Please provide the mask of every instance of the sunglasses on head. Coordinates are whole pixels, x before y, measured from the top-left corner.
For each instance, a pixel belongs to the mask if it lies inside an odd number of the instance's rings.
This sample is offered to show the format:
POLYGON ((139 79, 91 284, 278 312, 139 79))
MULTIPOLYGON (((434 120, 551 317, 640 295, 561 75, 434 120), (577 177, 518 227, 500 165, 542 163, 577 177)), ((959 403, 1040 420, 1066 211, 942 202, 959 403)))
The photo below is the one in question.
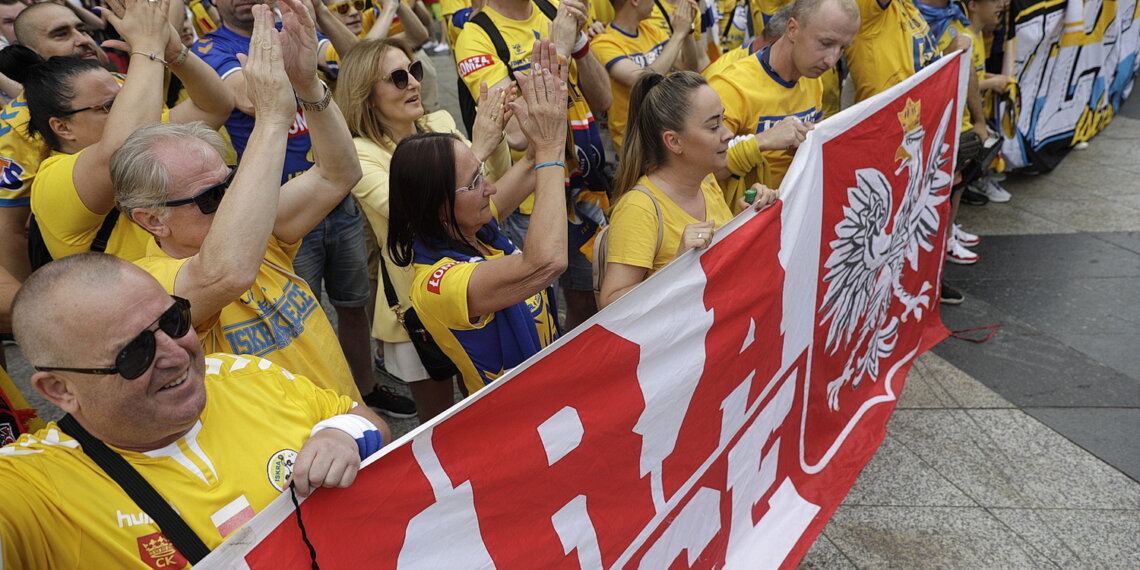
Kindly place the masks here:
POLYGON ((164 202, 165 207, 175 207, 193 203, 197 205, 202 214, 212 214, 217 210, 226 191, 232 182, 236 171, 236 167, 230 166, 228 175, 221 181, 204 189, 192 197, 164 202))
POLYGON ((180 338, 188 333, 191 322, 190 302, 186 299, 175 296, 171 296, 174 301, 173 305, 164 312, 150 325, 124 346, 115 359, 115 367, 105 368, 75 368, 34 366, 36 371, 59 371, 103 375, 118 374, 129 380, 136 379, 148 370, 154 361, 156 350, 155 328, 159 329, 172 339, 180 338))
POLYGON ((328 10, 337 12, 339 14, 344 15, 348 13, 350 8, 355 8, 357 12, 362 12, 366 6, 365 0, 347 0, 349 1, 342 2, 328 6, 328 10))
POLYGON ((111 98, 101 103, 88 107, 67 111, 57 115, 57 118, 63 118, 86 111, 93 111, 98 110, 105 113, 109 113, 115 101, 115 98, 111 98))
POLYGON ((412 61, 407 69, 398 69, 393 71, 388 75, 381 78, 384 81, 391 80, 394 86, 398 89, 403 89, 407 88, 409 81, 409 75, 418 81, 422 80, 424 73, 422 61, 412 61))

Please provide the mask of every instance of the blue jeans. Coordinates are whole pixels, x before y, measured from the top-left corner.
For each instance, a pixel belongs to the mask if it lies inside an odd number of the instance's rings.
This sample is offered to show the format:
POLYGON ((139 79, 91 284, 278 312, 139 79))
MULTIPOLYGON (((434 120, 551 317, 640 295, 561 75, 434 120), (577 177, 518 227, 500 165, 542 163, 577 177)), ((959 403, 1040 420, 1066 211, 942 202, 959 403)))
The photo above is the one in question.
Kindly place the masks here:
POLYGON ((294 271, 307 282, 317 298, 321 298, 322 282, 332 304, 337 307, 365 307, 370 299, 369 280, 363 222, 363 217, 352 196, 346 196, 304 239, 294 260, 294 271))

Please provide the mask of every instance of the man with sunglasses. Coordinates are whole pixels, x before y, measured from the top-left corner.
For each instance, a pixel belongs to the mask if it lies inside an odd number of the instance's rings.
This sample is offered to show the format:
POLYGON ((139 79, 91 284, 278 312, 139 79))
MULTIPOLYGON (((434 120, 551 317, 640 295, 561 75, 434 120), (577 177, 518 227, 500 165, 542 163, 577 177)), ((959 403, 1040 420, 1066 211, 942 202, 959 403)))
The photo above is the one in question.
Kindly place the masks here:
POLYGON ((139 265, 156 277, 170 293, 189 299, 195 308, 193 324, 207 351, 263 356, 288 369, 306 375, 317 384, 361 402, 360 393, 318 297, 293 270, 293 260, 302 237, 345 197, 360 176, 360 169, 345 121, 315 73, 314 45, 305 41, 313 31, 311 20, 296 0, 281 0, 285 23, 280 33, 273 28, 273 15, 265 5, 254 8, 259 17, 244 75, 259 115, 237 171, 223 163, 221 139, 211 130, 192 125, 150 125, 135 132, 112 158, 111 175, 119 208, 154 237, 139 265), (286 155, 286 137, 295 116, 295 97, 310 101, 323 98, 324 102, 306 107, 317 162, 313 167, 282 185, 271 173, 279 171, 286 155), (282 53, 297 59, 282 62, 282 53))
POLYGON ((17 295, 13 309, 14 328, 24 354, 36 370, 31 380, 35 389, 74 418, 51 425, 0 450, 0 484, 6 492, 0 508, 0 568, 65 568, 184 567, 186 562, 144 507, 138 504, 90 457, 98 442, 78 445, 84 431, 132 467, 172 507, 209 549, 214 548, 293 484, 297 493, 305 496, 317 487, 346 487, 353 482, 361 461, 391 438, 386 424, 369 409, 260 358, 218 354, 206 355, 190 328, 191 302, 167 294, 159 283, 136 266, 110 255, 87 253, 52 262, 31 276, 17 295))
MULTIPOLYGON (((338 204, 323 211, 322 219, 313 223, 287 269, 303 278, 319 300, 323 289, 337 313, 339 351, 344 353, 356 382, 365 393, 370 393, 375 383, 372 368, 369 322, 366 310, 371 298, 363 217, 352 198, 343 193, 338 204)), ((221 21, 219 29, 204 36, 193 48, 201 58, 213 67, 234 96, 235 109, 226 123, 227 131, 240 160, 244 160, 258 113, 244 79, 246 70, 237 55, 250 52, 254 26, 253 9, 265 0, 220 0, 216 3, 221 21)), ((283 169, 262 171, 279 173, 282 184, 300 176, 312 167, 317 149, 310 132, 313 111, 302 112, 302 107, 311 107, 325 100, 319 90, 314 99, 300 98, 289 130, 283 169)), ((416 414, 411 400, 376 390, 369 403, 396 417, 411 417, 416 414)), ((301 8, 311 34, 312 62, 304 61, 305 68, 315 65, 317 53, 325 51, 326 38, 315 34, 315 27, 307 9, 301 8)), ((350 147, 347 154, 355 158, 355 151, 350 147)), ((359 172, 358 166, 346 172, 359 172)))

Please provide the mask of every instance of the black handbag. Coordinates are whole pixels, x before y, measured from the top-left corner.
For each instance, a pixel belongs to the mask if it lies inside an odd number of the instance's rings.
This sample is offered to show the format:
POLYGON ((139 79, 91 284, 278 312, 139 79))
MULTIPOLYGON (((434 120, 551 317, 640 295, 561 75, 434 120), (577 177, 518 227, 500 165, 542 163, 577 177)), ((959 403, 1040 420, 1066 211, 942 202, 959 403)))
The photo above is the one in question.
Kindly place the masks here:
POLYGON ((380 255, 380 262, 384 291, 388 305, 407 332, 414 347, 425 369, 433 380, 446 381, 459 374, 458 368, 442 350, 434 340, 412 307, 401 311, 398 298, 387 271, 384 256, 380 255))

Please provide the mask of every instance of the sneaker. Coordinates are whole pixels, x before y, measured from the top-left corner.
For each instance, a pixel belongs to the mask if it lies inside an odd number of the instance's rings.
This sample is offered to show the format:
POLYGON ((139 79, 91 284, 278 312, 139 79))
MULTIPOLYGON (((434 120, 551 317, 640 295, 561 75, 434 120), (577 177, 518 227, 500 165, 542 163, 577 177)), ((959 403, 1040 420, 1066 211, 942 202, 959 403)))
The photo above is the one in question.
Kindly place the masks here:
POLYGON ((429 52, 435 48, 438 44, 436 41, 429 40, 420 46, 425 52, 429 52))
POLYGON ((416 404, 410 399, 395 393, 392 389, 386 386, 378 385, 371 393, 363 396, 364 403, 375 410, 395 418, 412 418, 417 416, 416 404))
POLYGON ((983 178, 974 185, 974 189, 988 198, 990 202, 999 203, 1004 203, 1010 201, 1012 195, 1007 191, 996 181, 991 178, 983 178))
POLYGON ((446 42, 441 41, 437 43, 431 49, 426 51, 432 54, 442 54, 447 53, 451 50, 446 42))
POLYGON ((964 302, 964 295, 959 291, 949 286, 945 280, 941 281, 940 302, 947 305, 958 305, 964 302))
POLYGON ((953 263, 964 265, 970 265, 978 262, 979 255, 971 251, 962 245, 958 240, 951 236, 947 245, 947 260, 953 263))
POLYGON ((985 195, 974 190, 971 185, 964 188, 960 203, 975 206, 982 206, 989 203, 989 198, 985 195))
POLYGON ((963 230, 959 224, 955 223, 952 227, 952 235, 962 246, 971 247, 978 245, 981 241, 981 237, 963 230))

